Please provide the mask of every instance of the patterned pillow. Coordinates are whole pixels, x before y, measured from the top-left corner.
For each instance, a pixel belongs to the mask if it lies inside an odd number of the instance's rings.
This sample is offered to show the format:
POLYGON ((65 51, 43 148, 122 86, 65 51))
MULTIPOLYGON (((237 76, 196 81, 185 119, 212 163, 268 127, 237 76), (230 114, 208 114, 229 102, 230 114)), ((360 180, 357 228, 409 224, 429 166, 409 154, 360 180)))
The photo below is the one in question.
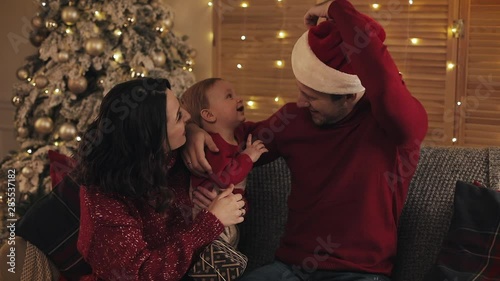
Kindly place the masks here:
POLYGON ((454 202, 454 212, 448 234, 445 238, 439 255, 435 264, 424 280, 434 281, 441 281, 445 280, 456 281, 474 280, 478 281, 487 280, 499 280, 500 272, 500 192, 480 186, 477 182, 470 184, 458 180, 456 187, 454 202))
POLYGON ((77 242, 79 230, 80 204, 79 206, 79 191, 80 187, 67 173, 70 171, 68 163, 74 163, 72 159, 61 154, 52 152, 50 157, 51 163, 50 169, 52 181, 56 184, 51 192, 36 202, 18 222, 16 230, 17 235, 22 237, 34 245, 47 255, 47 256, 68 280, 78 280, 81 276, 91 274, 90 266, 85 262, 77 249, 77 242))

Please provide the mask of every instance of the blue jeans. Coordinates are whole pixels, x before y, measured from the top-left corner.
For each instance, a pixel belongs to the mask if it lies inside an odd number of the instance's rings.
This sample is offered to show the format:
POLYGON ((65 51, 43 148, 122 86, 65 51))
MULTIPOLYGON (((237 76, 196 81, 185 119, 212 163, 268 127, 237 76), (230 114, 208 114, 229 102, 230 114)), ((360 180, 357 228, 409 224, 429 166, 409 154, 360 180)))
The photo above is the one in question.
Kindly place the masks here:
POLYGON ((325 270, 305 271, 283 263, 279 261, 276 261, 268 265, 261 267, 242 276, 238 281, 391 281, 386 275, 380 275, 364 273, 350 272, 337 272, 325 270))

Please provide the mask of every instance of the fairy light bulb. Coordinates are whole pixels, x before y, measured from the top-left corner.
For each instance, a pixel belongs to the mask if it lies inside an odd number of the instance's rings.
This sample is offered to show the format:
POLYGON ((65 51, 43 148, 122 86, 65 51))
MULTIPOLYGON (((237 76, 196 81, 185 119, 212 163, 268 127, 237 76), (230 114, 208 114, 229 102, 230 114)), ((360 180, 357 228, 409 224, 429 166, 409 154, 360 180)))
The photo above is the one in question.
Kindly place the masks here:
POLYGON ((277 34, 277 38, 282 39, 286 38, 286 32, 282 30, 280 30, 277 34))
POLYGON ((380 7, 380 5, 376 3, 374 3, 373 5, 372 3, 372 8, 375 9, 379 9, 380 7))
POLYGON ((243 66, 241 64, 237 64, 237 68, 240 69, 242 69, 243 66))

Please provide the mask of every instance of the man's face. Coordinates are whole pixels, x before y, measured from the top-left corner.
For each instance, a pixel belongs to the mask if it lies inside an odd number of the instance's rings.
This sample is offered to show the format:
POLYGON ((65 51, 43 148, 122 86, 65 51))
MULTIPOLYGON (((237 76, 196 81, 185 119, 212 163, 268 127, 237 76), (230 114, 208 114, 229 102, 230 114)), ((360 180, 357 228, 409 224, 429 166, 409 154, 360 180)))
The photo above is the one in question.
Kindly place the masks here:
POLYGON ((297 85, 299 90, 299 95, 297 101, 297 106, 300 108, 305 108, 309 109, 313 122, 318 126, 335 123, 339 121, 349 114, 352 109, 348 104, 347 100, 344 96, 338 100, 333 101, 329 94, 322 93, 312 89, 297 81, 297 85))

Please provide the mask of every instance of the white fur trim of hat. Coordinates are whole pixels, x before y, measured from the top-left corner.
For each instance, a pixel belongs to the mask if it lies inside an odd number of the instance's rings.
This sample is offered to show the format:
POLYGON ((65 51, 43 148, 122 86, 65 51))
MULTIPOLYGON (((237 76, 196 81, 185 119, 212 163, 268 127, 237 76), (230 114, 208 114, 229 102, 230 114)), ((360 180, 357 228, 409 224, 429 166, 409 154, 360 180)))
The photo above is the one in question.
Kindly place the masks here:
POLYGON ((328 94, 335 94, 339 95, 359 93, 364 91, 365 89, 362 85, 360 80, 357 75, 353 75, 342 72, 330 67, 317 58, 311 49, 308 43, 308 31, 306 31, 297 41, 293 49, 291 57, 292 67, 293 72, 297 80, 308 87, 320 92, 328 94))

